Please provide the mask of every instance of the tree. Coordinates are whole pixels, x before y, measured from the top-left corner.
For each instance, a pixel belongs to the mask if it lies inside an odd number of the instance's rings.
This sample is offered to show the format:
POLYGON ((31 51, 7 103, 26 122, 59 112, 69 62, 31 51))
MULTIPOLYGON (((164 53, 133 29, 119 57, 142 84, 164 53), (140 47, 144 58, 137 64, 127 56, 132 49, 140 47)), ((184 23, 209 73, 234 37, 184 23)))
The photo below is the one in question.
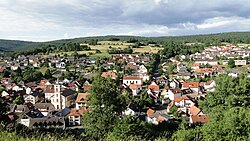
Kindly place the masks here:
POLYGON ((104 78, 99 75, 94 79, 92 85, 88 104, 90 108, 91 106, 91 111, 87 113, 83 116, 83 124, 87 135, 95 139, 102 139, 107 136, 108 132, 112 131, 113 127, 122 111, 126 108, 120 105, 121 101, 122 102, 119 97, 120 93, 116 83, 110 78, 104 78))
POLYGON ((234 60, 230 58, 228 62, 228 66, 231 68, 234 68, 235 66, 235 61, 234 60))
POLYGON ((45 71, 44 78, 49 79, 53 78, 52 77, 52 75, 50 69, 48 69, 45 71))
POLYGON ((14 104, 19 104, 17 105, 22 104, 24 103, 24 98, 20 95, 16 97, 13 101, 14 104))

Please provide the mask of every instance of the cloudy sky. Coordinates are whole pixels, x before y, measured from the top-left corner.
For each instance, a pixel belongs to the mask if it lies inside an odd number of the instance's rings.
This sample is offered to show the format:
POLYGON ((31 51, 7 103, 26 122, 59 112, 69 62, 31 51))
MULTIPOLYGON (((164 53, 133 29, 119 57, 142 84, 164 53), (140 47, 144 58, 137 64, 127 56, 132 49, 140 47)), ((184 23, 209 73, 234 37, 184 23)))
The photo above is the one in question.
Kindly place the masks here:
POLYGON ((235 31, 250 31, 250 0, 165 0, 0 0, 0 39, 12 39, 36 41, 45 41, 57 39, 102 35, 127 35, 150 36, 169 36, 212 33, 235 31))

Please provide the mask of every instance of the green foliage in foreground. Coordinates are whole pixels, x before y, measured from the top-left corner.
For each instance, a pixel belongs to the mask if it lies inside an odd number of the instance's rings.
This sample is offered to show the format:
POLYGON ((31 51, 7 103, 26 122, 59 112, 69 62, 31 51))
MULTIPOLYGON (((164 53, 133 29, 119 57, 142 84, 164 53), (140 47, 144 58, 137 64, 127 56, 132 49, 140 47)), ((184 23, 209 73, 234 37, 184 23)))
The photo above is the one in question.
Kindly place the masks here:
POLYGON ((237 78, 233 78, 226 75, 222 75, 217 78, 216 83, 216 88, 215 92, 209 94, 204 102, 200 103, 201 107, 209 114, 209 122, 201 126, 197 126, 193 128, 185 128, 189 126, 180 126, 178 131, 173 134, 172 139, 178 141, 194 140, 205 141, 227 141, 231 140, 244 141, 250 141, 250 106, 249 100, 250 102, 249 96, 250 80, 247 76, 247 74, 242 74, 237 78))

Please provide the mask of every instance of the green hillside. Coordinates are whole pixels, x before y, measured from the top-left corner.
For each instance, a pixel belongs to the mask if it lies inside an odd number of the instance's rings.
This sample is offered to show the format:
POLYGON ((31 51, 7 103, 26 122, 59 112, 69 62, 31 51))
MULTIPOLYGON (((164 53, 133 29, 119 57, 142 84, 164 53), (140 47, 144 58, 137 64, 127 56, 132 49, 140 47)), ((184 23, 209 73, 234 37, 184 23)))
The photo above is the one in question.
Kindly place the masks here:
POLYGON ((250 42, 250 32, 229 32, 227 33, 210 34, 200 35, 176 36, 170 36, 154 37, 150 37, 128 36, 112 36, 114 35, 107 36, 85 37, 70 39, 57 40, 53 41, 45 42, 31 42, 27 41, 7 40, 0 40, 0 52, 7 52, 12 51, 16 52, 20 51, 31 50, 37 48, 41 48, 45 47, 49 45, 57 45, 55 46, 68 42, 79 43, 90 42, 91 40, 106 41, 113 41, 117 40, 124 41, 136 41, 136 40, 144 42, 155 42, 160 43, 174 41, 172 42, 193 43, 197 43, 195 42, 210 44, 219 44, 223 42, 232 43, 232 44, 243 43, 249 44, 250 42))

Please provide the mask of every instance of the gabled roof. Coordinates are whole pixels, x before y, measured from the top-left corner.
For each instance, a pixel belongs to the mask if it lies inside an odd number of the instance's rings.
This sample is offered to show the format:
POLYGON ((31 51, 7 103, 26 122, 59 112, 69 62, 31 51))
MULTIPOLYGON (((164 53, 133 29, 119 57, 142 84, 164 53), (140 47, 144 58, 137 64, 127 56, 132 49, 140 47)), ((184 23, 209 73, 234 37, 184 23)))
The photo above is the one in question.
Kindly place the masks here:
POLYGON ((198 115, 201 111, 198 107, 194 106, 193 106, 188 110, 190 111, 190 115, 198 115))
POLYGON ((199 82, 184 82, 183 85, 184 88, 198 88, 199 86, 199 82))
POLYGON ((118 77, 117 76, 115 72, 103 72, 101 76, 105 78, 109 76, 112 78, 118 77))
POLYGON ((61 95, 65 97, 72 95, 77 92, 75 91, 70 89, 66 89, 64 90, 63 90, 61 95))
POLYGON ((138 76, 125 76, 124 75, 123 80, 143 80, 138 76))
POLYGON ((153 109, 149 108, 147 111, 147 116, 149 117, 154 114, 155 111, 153 109))
POLYGON ((132 90, 139 88, 141 88, 143 86, 135 84, 130 84, 129 88, 132 90))
POLYGON ((66 116, 81 116, 85 113, 87 112, 87 111, 83 109, 79 110, 77 110, 71 109, 69 114, 66 116))
POLYGON ((148 85, 148 90, 159 91, 159 86, 157 85, 148 85))
POLYGON ((208 119, 208 115, 193 115, 189 116, 191 117, 193 123, 204 123, 208 122, 209 118, 208 119))
POLYGON ((175 94, 182 93, 182 90, 181 89, 176 87, 176 88, 170 90, 175 94))
POLYGON ((92 84, 87 85, 83 86, 84 92, 88 92, 92 86, 92 84))
POLYGON ((174 98, 174 102, 179 102, 183 100, 192 100, 186 95, 181 96, 183 97, 174 98))
POLYGON ((77 97, 75 102, 78 103, 83 103, 87 101, 87 95, 90 93, 87 92, 85 93, 78 93, 77 97))

